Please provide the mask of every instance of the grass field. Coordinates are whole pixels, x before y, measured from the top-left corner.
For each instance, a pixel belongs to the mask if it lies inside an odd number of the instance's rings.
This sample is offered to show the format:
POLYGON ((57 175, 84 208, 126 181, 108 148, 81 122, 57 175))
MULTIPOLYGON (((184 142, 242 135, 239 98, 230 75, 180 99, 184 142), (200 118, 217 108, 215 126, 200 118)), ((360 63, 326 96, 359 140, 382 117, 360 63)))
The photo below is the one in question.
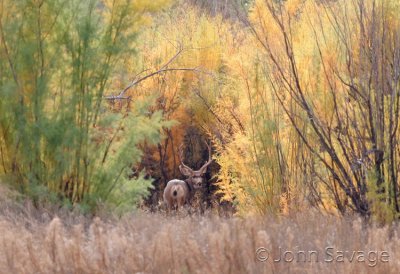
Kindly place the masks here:
POLYGON ((398 226, 379 227, 365 224, 358 218, 340 218, 315 214, 299 215, 287 217, 222 218, 211 215, 197 216, 173 216, 167 217, 163 214, 135 213, 118 219, 109 217, 89 219, 81 216, 69 216, 53 217, 45 213, 10 210, 3 206, 0 219, 0 273, 400 273, 400 243, 398 226))

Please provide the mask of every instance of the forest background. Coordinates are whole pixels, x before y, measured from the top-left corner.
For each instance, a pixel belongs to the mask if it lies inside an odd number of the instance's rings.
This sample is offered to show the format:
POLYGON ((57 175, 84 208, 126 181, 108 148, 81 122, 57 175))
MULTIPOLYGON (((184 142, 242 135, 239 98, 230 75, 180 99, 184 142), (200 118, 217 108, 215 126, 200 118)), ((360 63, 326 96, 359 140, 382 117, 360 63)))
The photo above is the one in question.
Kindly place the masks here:
POLYGON ((50 205, 94 214, 101 208, 121 213, 138 206, 151 211, 159 210, 165 185, 170 179, 180 178, 178 148, 183 144, 185 164, 199 168, 209 156, 204 141, 212 144, 213 163, 206 174, 207 183, 193 205, 201 211, 228 212, 243 216, 264 214, 283 215, 315 209, 323 213, 338 215, 354 213, 383 222, 391 222, 399 217, 399 185, 400 39, 400 4, 394 0, 371 1, 317 0, 257 1, 161 0, 152 1, 98 0, 83 1, 67 0, 1 0, 0 8, 0 182, 17 193, 16 200, 30 199, 35 207, 50 205))

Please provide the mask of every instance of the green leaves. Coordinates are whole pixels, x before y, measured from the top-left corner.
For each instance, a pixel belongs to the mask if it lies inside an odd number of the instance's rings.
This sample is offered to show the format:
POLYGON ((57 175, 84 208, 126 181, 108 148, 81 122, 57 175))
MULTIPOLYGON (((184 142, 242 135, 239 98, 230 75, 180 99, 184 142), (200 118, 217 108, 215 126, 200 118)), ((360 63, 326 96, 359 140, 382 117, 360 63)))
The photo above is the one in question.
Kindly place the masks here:
POLYGON ((110 4, 95 0, 85 1, 46 0, 41 2, 21 1, 6 1, 1 16, 2 43, 0 47, 0 95, 0 145, 2 153, 1 172, 9 174, 9 183, 20 186, 23 191, 37 201, 47 196, 57 197, 53 201, 65 201, 93 211, 100 201, 115 206, 131 207, 146 193, 151 181, 142 178, 132 179, 128 171, 141 160, 142 153, 138 146, 141 142, 156 143, 160 141, 162 128, 172 125, 164 121, 160 113, 148 114, 148 110, 154 100, 138 101, 133 108, 123 113, 112 112, 103 100, 103 95, 109 86, 111 77, 122 61, 134 51, 134 39, 138 31, 129 27, 142 23, 140 12, 127 1, 114 1, 110 4))

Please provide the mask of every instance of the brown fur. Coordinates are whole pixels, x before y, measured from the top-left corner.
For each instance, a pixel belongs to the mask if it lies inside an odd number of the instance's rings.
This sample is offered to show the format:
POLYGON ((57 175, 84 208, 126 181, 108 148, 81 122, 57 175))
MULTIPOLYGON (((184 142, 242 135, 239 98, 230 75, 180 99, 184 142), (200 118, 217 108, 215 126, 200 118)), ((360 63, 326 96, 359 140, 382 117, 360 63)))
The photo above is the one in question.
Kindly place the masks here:
POLYGON ((168 210, 173 209, 178 209, 184 205, 184 204, 189 202, 193 195, 195 190, 201 188, 204 180, 204 175, 206 172, 208 165, 212 162, 211 153, 211 147, 206 143, 208 150, 209 154, 209 158, 202 167, 198 170, 194 170, 184 164, 182 160, 183 150, 181 144, 180 149, 179 157, 181 161, 179 168, 181 172, 184 176, 189 177, 185 181, 174 179, 168 182, 164 190, 163 198, 168 210))
POLYGON ((164 191, 163 197, 168 209, 177 209, 181 207, 190 200, 191 192, 185 181, 175 179, 168 182, 166 187, 164 191))

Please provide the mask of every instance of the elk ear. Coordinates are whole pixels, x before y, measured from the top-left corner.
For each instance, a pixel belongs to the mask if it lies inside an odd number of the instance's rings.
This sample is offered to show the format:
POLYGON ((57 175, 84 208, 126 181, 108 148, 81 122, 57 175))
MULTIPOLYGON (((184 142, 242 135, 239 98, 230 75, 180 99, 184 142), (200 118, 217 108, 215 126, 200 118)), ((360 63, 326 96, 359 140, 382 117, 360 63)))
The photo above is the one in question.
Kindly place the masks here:
POLYGON ((189 168, 185 166, 181 165, 179 165, 180 172, 185 176, 190 177, 193 173, 193 171, 189 168))

